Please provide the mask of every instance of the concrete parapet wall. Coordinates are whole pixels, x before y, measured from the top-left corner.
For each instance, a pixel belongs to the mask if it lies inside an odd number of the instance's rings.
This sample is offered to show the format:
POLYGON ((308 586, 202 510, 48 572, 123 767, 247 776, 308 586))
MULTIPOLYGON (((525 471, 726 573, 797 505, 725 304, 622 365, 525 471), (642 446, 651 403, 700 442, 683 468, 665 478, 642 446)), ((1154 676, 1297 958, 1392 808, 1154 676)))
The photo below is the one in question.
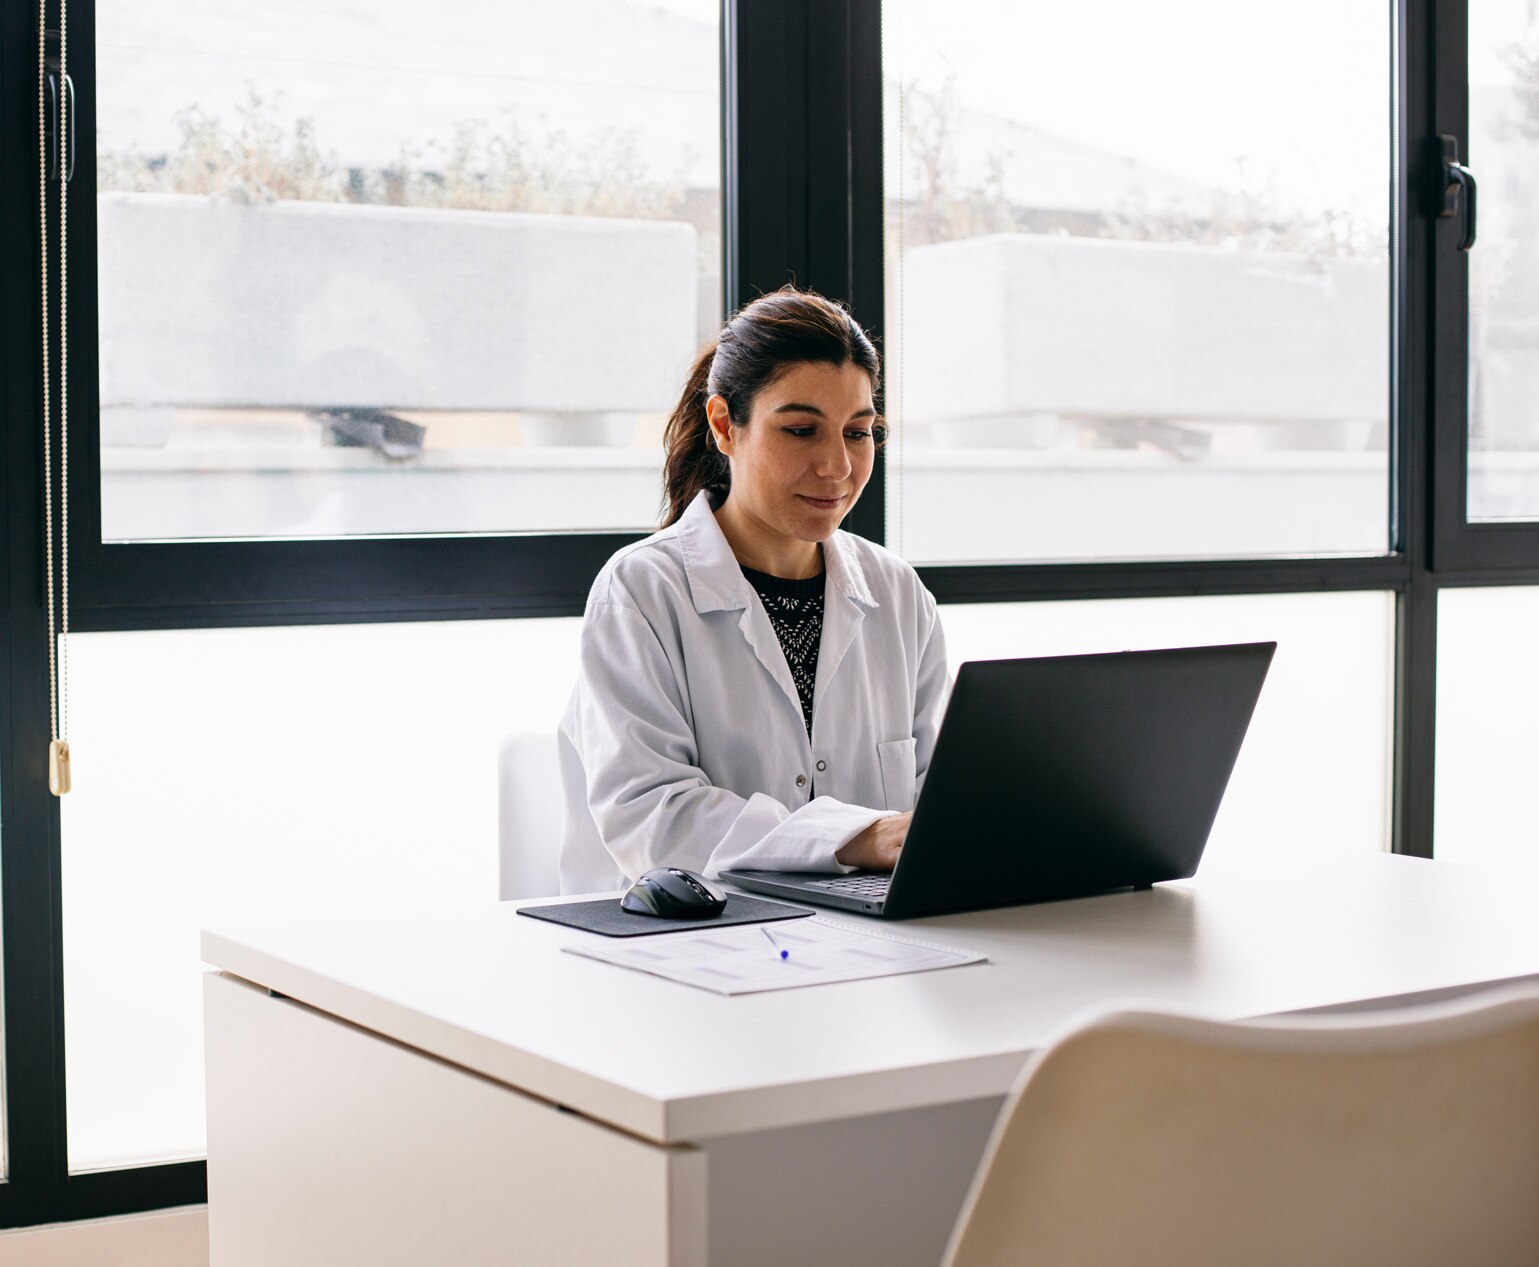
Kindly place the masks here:
MULTIPOLYGON (((1038 453, 1016 450, 915 450, 887 472, 888 487, 897 497, 888 514, 888 544, 917 562, 1380 552, 1387 548, 1387 469, 1383 454, 1262 453, 1246 459, 1193 465, 1144 452, 1038 453)), ((215 537, 324 536, 387 533, 645 530, 659 522, 662 452, 643 448, 533 448, 429 451, 405 465, 364 449, 311 448, 255 462, 249 449, 111 450, 103 453, 103 518, 113 540, 215 537)))
POLYGON ((1228 422, 1374 422, 1387 418, 1389 325, 1388 268, 1383 262, 1240 252, 1200 247, 1009 233, 917 248, 903 257, 905 417, 915 423, 1037 415, 1228 422))
POLYGON ((584 413, 667 410, 674 404, 697 339, 697 234, 685 223, 291 202, 245 206, 194 196, 112 193, 99 196, 101 389, 103 409, 169 406, 239 407, 485 409, 584 413))

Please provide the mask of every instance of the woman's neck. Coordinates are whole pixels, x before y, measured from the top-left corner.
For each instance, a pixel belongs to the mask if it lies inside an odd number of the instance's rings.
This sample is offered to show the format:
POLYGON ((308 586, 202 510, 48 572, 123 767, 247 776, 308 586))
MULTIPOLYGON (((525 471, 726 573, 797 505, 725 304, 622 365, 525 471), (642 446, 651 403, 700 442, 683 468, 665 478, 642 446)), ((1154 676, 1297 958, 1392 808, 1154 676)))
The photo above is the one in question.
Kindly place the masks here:
POLYGON ((739 564, 769 575, 787 579, 806 579, 817 575, 823 570, 822 543, 803 541, 775 533, 740 513, 730 497, 713 514, 739 564))

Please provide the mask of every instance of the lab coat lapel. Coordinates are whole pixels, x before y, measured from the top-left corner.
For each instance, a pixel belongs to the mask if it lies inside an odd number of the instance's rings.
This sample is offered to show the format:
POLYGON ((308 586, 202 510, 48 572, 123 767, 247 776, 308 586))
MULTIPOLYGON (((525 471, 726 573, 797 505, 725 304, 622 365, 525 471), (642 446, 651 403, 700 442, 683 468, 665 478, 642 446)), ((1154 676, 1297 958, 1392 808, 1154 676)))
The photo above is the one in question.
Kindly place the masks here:
POLYGON ((779 685, 793 707, 799 723, 802 716, 802 706, 786 658, 766 612, 745 577, 714 516, 707 491, 700 492, 679 519, 679 535, 686 572, 696 610, 702 614, 713 611, 741 610, 737 628, 762 666, 779 685))
POLYGON ((827 579, 825 589, 824 620, 814 688, 814 715, 821 705, 830 682, 860 630, 866 611, 879 606, 866 583, 859 561, 843 533, 837 533, 824 544, 824 556, 827 579))
MULTIPOLYGON (((739 621, 739 628, 760 662, 777 682, 793 706, 799 723, 803 716, 801 700, 792 677, 786 656, 767 614, 757 597, 751 595, 739 621)), ((805 733, 805 725, 799 724, 798 729, 805 733)))

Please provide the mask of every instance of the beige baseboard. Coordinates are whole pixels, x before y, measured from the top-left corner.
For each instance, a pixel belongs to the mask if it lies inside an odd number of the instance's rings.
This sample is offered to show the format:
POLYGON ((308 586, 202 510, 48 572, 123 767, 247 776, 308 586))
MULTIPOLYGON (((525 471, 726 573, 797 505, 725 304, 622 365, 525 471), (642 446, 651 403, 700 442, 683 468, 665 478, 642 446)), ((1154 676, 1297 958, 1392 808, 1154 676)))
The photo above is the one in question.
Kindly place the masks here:
POLYGON ((130 1216, 43 1226, 0 1232, 0 1263, 7 1267, 209 1267, 207 1206, 194 1206, 130 1216))

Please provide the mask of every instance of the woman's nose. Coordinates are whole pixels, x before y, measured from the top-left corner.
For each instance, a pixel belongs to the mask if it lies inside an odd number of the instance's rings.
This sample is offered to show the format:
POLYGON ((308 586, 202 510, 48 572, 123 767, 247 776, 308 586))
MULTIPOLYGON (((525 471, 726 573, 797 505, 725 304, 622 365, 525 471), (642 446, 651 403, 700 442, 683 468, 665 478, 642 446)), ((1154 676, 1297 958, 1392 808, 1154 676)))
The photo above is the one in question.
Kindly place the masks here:
POLYGON ((830 441, 826 441, 819 446, 815 468, 816 473, 820 478, 841 481, 849 477, 852 469, 852 464, 842 434, 836 436, 830 441))

